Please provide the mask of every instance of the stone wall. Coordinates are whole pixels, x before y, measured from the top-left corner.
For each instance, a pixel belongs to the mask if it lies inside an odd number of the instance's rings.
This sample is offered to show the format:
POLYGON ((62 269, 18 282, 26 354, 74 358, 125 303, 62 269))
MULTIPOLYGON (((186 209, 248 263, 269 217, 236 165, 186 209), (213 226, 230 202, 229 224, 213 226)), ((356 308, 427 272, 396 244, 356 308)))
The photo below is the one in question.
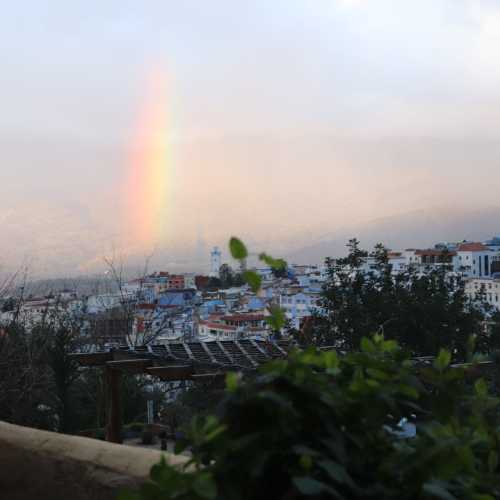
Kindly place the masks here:
MULTIPOLYGON (((160 459, 161 452, 157 451, 109 443, 93 439, 59 434, 0 422, 0 499, 9 500, 110 500, 115 498, 119 489, 126 487, 136 487, 147 479, 150 467, 160 459)), ((185 462, 186 458, 164 453, 168 463, 177 464, 185 462)))

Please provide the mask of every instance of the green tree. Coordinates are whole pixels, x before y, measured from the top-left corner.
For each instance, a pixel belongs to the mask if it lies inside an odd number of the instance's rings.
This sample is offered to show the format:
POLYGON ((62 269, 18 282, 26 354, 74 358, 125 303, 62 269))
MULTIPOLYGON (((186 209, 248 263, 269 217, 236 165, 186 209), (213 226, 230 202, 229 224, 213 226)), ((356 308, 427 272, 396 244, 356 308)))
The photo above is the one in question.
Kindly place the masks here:
POLYGON ((233 286, 234 274, 233 270, 232 269, 227 263, 225 263, 220 266, 219 273, 219 278, 221 282, 221 287, 224 288, 229 288, 233 286))
POLYGON ((360 242, 355 238, 351 238, 346 245, 349 250, 347 258, 341 259, 340 260, 341 265, 346 265, 353 269, 357 269, 361 267, 365 260, 368 255, 367 251, 360 249, 360 242))
POLYGON ((387 249, 381 244, 376 245, 370 256, 373 263, 369 271, 360 267, 367 252, 360 249, 357 240, 351 240, 349 244, 350 252, 346 259, 327 260, 328 278, 322 293, 322 312, 315 320, 315 338, 319 343, 333 345, 346 350, 355 349, 366 332, 383 332, 387 338, 396 339, 415 355, 434 355, 443 346, 448 347, 457 359, 464 359, 467 351, 467 340, 472 334, 476 337, 479 350, 489 351, 489 341, 483 326, 484 316, 482 309, 466 298, 463 280, 446 272, 445 267, 420 273, 413 269, 394 275, 388 257, 387 249))
POLYGON ((241 286, 244 282, 241 272, 236 272, 226 263, 221 265, 219 272, 220 288, 228 288, 241 286))
POLYGON ((496 310, 491 313, 488 323, 488 332, 489 350, 498 354, 500 354, 500 311, 496 310))

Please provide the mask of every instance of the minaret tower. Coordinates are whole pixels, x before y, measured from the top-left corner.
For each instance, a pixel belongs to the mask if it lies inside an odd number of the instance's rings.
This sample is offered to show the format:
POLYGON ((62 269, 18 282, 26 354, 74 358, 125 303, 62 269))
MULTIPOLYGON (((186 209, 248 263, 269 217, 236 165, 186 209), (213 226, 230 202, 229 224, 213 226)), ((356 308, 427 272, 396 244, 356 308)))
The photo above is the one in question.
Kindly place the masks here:
POLYGON ((221 253, 218 247, 214 247, 212 251, 211 250, 210 267, 210 274, 208 274, 212 277, 219 277, 219 270, 221 266, 221 253))

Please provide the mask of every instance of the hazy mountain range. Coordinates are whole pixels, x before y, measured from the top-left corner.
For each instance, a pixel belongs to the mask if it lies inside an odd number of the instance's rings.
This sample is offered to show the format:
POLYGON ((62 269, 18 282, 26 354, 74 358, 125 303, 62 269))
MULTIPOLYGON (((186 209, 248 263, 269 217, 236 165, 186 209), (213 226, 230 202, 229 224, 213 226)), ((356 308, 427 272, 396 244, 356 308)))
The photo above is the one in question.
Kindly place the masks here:
POLYGON ((287 255, 288 261, 299 263, 315 263, 322 262, 326 256, 341 256, 346 254, 346 244, 349 239, 355 237, 359 239, 363 248, 370 249, 378 242, 383 242, 389 249, 421 248, 432 247, 435 243, 444 241, 453 242, 467 240, 482 241, 500 233, 500 207, 491 207, 475 211, 459 211, 448 208, 425 209, 408 213, 401 215, 376 219, 368 223, 356 225, 347 225, 343 228, 329 234, 314 242, 287 255))
MULTIPOLYGON (((376 243, 381 242, 391 249, 418 248, 432 247, 436 242, 471 240, 482 241, 500 233, 500 207, 472 210, 456 210, 448 206, 415 211, 389 217, 375 219, 361 224, 349 223, 347 213, 345 223, 342 228, 322 235, 312 229, 309 234, 291 234, 285 239, 278 235, 265 240, 244 238, 252 250, 269 252, 277 256, 283 256, 291 263, 322 263, 326 256, 342 256, 346 254, 346 244, 349 239, 355 237, 359 239, 363 248, 370 250, 376 243)), ((102 273, 108 269, 103 260, 104 249, 100 255, 95 254, 95 239, 90 222, 83 232, 72 234, 62 232, 51 241, 47 236, 43 242, 39 237, 32 245, 31 258, 24 259, 31 279, 69 277, 76 279, 102 273), (87 268, 82 262, 96 262, 87 268), (40 268, 43 261, 44 269, 40 268)), ((167 270, 173 272, 187 272, 208 273, 210 244, 199 248, 195 246, 175 249, 159 249, 150 263, 149 270, 167 270)), ((138 277, 144 265, 144 256, 129 254, 123 263, 125 277, 138 277)), ((35 228, 38 219, 33 217, 25 225, 23 235, 44 234, 35 228)), ((0 269, 0 279, 3 272, 8 275, 9 254, 4 247, 3 265, 0 269)), ((226 241, 221 241, 219 245, 223 252, 223 261, 236 265, 228 256, 226 241)), ((10 265, 12 271, 20 268, 10 265)), ((71 289, 75 283, 66 283, 71 289)), ((5 241, 13 241, 15 235, 5 241)))

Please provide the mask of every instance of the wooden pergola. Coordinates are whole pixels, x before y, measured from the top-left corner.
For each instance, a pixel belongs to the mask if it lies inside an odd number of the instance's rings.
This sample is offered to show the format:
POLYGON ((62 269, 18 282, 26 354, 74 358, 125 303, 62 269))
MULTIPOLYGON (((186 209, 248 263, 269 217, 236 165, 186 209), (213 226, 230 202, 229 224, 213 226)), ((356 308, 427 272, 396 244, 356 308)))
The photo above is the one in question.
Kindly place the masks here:
POLYGON ((138 346, 133 347, 125 346, 103 350, 95 349, 85 352, 77 352, 70 354, 81 366, 101 368, 105 370, 107 394, 107 414, 106 441, 121 443, 122 419, 122 407, 120 386, 123 373, 151 375, 165 381, 179 381, 188 380, 196 382, 207 382, 223 376, 227 371, 245 371, 254 370, 261 364, 273 359, 287 357, 287 344, 244 339, 236 341, 181 342, 158 345, 138 346))
MULTIPOLYGON (((199 383, 206 383, 222 378, 227 371, 253 371, 261 364, 274 359, 287 358, 290 345, 286 342, 274 342, 243 339, 236 341, 179 342, 162 345, 134 346, 136 347, 122 346, 105 350, 95 349, 85 352, 77 352, 70 354, 81 366, 101 368, 105 370, 107 394, 107 412, 106 441, 120 443, 122 427, 121 378, 123 373, 151 375, 165 381, 182 381, 187 380, 199 383)), ((451 366, 465 368, 472 377, 482 374, 495 366, 490 360, 478 363, 455 364, 451 366)), ((413 362, 418 366, 424 367, 432 364, 435 356, 413 357, 413 362)), ((320 350, 332 350, 333 346, 323 346, 320 350)))

